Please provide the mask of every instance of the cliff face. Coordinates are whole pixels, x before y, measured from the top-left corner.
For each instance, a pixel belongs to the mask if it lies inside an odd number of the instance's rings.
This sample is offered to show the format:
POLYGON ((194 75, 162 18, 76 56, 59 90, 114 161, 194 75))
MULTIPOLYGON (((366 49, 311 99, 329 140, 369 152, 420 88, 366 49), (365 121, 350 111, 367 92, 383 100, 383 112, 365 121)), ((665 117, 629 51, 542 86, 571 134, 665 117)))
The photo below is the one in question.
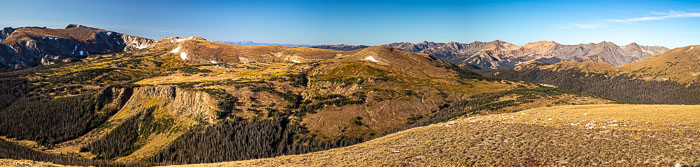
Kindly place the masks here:
POLYGON ((137 109, 142 107, 146 104, 152 103, 157 107, 168 111, 168 114, 178 117, 191 119, 195 121, 213 123, 216 118, 216 113, 218 110, 217 105, 218 101, 205 92, 197 91, 190 91, 184 90, 175 86, 148 86, 146 87, 141 87, 135 88, 131 97, 125 105, 125 108, 137 109))
MULTIPOLYGON (((99 111, 117 111, 101 126, 76 139, 58 144, 48 152, 60 153, 65 152, 81 153, 80 148, 85 148, 94 153, 100 153, 99 148, 104 147, 103 143, 115 140, 115 136, 133 135, 133 142, 122 147, 130 148, 120 160, 127 161, 147 158, 160 151, 181 135, 197 125, 210 125, 215 123, 219 109, 217 105, 219 101, 205 92, 199 91, 185 90, 176 86, 145 86, 133 88, 107 88, 101 93, 99 102, 105 106, 99 111), (125 132, 124 127, 134 127, 129 131, 125 132)), ((88 153, 85 157, 92 157, 88 153)))
POLYGON ((7 27, 0 30, 0 41, 1 41, 7 38, 15 29, 10 27, 7 27))
POLYGON ((138 49, 142 49, 153 45, 153 40, 95 28, 78 25, 70 25, 63 29, 54 29, 35 27, 25 27, 16 29, 8 27, 0 31, 0 68, 19 69, 43 65, 48 65, 63 62, 68 62, 77 59, 86 57, 91 54, 102 54, 115 53, 138 49))

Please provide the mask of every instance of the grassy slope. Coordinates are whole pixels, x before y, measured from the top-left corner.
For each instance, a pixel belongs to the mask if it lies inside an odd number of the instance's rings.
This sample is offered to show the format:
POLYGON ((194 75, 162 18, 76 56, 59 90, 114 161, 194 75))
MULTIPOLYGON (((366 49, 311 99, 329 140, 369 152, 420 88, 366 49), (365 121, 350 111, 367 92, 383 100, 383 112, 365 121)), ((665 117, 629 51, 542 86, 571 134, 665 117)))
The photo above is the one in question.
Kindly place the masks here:
POLYGON ((635 75, 645 80, 652 80, 661 81, 670 80, 685 84, 700 82, 700 62, 700 46, 690 46, 679 48, 629 64, 625 65, 619 67, 623 74, 630 75, 635 75))
MULTIPOLYGON (((628 64, 616 67, 607 64, 588 62, 564 62, 548 65, 543 65, 538 67, 538 69, 555 71, 574 70, 580 71, 589 74, 603 74, 607 77, 624 76, 630 76, 631 78, 640 79, 647 81, 671 81, 683 84, 690 84, 700 81, 700 71, 696 70, 700 68, 700 46, 688 46, 686 47, 678 48, 644 59, 628 64)), ((524 67, 514 67, 516 71, 524 67)))
POLYGON ((0 159, 0 166, 24 166, 43 167, 61 167, 65 165, 63 165, 56 164, 49 162, 44 162, 27 160, 23 160, 5 159, 0 159))
POLYGON ((220 163, 192 165, 196 166, 405 166, 502 165, 632 165, 649 165, 700 164, 700 154, 694 150, 700 149, 697 139, 700 135, 697 130, 700 121, 692 119, 700 116, 700 105, 614 105, 577 105, 540 108, 513 113, 466 118, 407 130, 352 146, 299 155, 292 155, 261 159, 220 163))

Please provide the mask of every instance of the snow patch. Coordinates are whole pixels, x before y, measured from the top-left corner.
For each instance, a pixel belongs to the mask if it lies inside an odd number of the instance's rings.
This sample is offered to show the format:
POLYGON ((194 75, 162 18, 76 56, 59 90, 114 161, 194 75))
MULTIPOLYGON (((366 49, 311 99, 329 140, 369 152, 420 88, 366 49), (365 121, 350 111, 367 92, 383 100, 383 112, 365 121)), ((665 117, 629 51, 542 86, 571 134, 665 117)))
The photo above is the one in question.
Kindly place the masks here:
POLYGON ((592 121, 590 122, 585 125, 585 128, 590 129, 594 129, 596 125, 595 122, 592 121))
POLYGON ((186 52, 181 52, 180 54, 180 58, 183 60, 187 60, 188 59, 187 54, 186 52))
POLYGON ((217 64, 218 62, 214 60, 210 60, 210 63, 217 64))
POLYGON ((82 50, 78 53, 80 53, 80 55, 84 55, 84 52, 82 50))
POLYGON ((170 53, 176 53, 180 51, 181 46, 176 47, 178 48, 173 49, 170 53))
POLYGON ((300 61, 296 60, 292 60, 294 59, 290 60, 295 63, 302 63, 300 61))
POLYGON ((364 60, 371 61, 377 63, 379 62, 372 56, 367 56, 369 57, 364 58, 364 60))
MULTIPOLYGON (((687 51, 690 51, 694 49, 694 46, 690 46, 692 47, 687 51)), ((1 41, 1 40, 0 39, 0 41, 1 41)))
POLYGON ((142 44, 135 47, 135 48, 139 49, 143 49, 149 47, 145 44, 142 44))
POLYGON ((106 32, 106 35, 111 36, 112 33, 110 32, 106 32))

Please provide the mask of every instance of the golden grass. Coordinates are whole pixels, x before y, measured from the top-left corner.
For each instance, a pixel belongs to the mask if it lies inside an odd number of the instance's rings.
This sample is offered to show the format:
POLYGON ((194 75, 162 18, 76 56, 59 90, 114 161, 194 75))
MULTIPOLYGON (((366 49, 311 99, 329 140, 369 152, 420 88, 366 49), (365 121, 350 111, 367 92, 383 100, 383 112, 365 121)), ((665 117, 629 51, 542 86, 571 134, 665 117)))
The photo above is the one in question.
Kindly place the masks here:
MULTIPOLYGON (((611 101, 593 97, 583 96, 579 96, 568 94, 561 94, 563 95, 548 96, 541 98, 536 99, 531 102, 523 103, 513 106, 505 107, 496 111, 488 111, 483 114, 488 114, 495 113, 493 114, 508 113, 515 112, 529 109, 543 107, 567 105, 567 104, 574 105, 599 104, 607 104, 612 103, 611 101)), ((511 98, 517 97, 519 96, 513 96, 509 97, 503 97, 498 100, 515 100, 511 98)))
POLYGON ((232 67, 232 68, 220 66, 207 66, 197 67, 200 69, 206 69, 212 71, 211 73, 199 73, 193 74, 175 73, 165 76, 161 76, 144 79, 135 83, 141 85, 158 85, 182 83, 205 82, 228 80, 255 81, 268 79, 289 74, 293 64, 289 63, 257 63, 252 65, 240 65, 243 67, 232 67), (256 67, 249 69, 244 67, 256 67))
POLYGON ((10 142, 12 142, 19 145, 30 148, 34 150, 40 151, 46 149, 44 146, 40 145, 35 141, 27 140, 19 140, 12 138, 8 138, 5 136, 0 136, 0 139, 10 142))
POLYGON ((0 159, 0 166, 7 167, 14 167, 12 166, 21 167, 26 167, 30 166, 35 167, 68 167, 65 165, 56 164, 49 162, 45 162, 28 160, 24 160, 6 159, 0 159))
POLYGON ((492 120, 513 123, 521 123, 534 124, 546 126, 570 126, 584 128, 618 129, 631 130, 664 130, 684 128, 700 127, 700 110, 700 105, 636 105, 614 104, 603 104, 601 105, 588 105, 558 106, 526 110, 515 113, 477 117, 472 120, 492 120))

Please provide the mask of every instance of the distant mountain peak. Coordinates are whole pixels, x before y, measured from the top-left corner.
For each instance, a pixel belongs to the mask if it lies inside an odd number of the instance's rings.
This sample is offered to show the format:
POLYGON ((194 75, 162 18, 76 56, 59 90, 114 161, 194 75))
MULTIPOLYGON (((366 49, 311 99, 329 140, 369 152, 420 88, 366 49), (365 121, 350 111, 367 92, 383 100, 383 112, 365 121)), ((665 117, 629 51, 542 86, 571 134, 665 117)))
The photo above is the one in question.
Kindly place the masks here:
POLYGON ((65 27, 67 29, 72 28, 76 28, 87 27, 79 24, 70 24, 65 27))
POLYGON ((597 43, 570 45, 563 45, 553 41, 541 41, 531 42, 521 46, 499 40, 495 40, 490 42, 484 42, 476 41, 468 44, 455 42, 443 43, 436 43, 433 45, 426 45, 427 42, 413 44, 404 42, 388 44, 386 46, 397 48, 406 51, 425 53, 452 63, 484 69, 509 68, 521 63, 535 61, 549 64, 564 61, 589 61, 614 65, 618 66, 667 51, 667 48, 658 46, 639 46, 635 43, 628 45, 633 47, 620 46, 608 41, 604 41, 597 43))

